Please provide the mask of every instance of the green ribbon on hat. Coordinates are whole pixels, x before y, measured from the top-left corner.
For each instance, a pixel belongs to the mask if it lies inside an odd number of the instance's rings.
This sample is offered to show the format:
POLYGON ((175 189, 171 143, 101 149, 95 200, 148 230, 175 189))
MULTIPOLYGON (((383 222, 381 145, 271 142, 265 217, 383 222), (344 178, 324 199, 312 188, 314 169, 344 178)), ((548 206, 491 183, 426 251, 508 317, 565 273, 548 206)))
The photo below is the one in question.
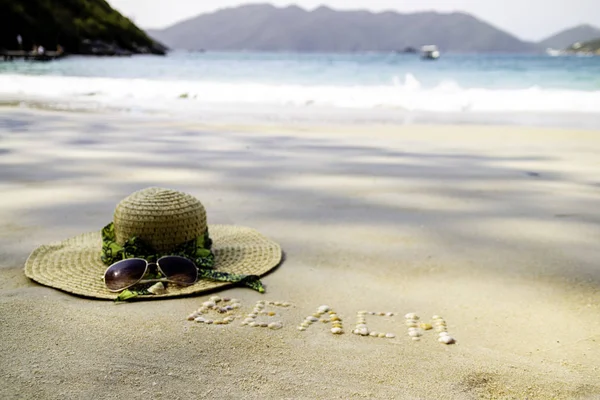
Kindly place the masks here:
POLYGON ((261 293, 266 292, 258 276, 254 275, 235 274, 224 272, 214 270, 215 258, 211 250, 212 242, 207 231, 203 234, 193 239, 178 246, 167 254, 159 254, 150 246, 138 237, 129 238, 123 245, 117 244, 113 221, 103 228, 101 233, 103 243, 102 248, 101 259, 107 266, 124 259, 135 258, 141 258, 149 262, 154 262, 161 257, 169 255, 173 255, 185 257, 195 262, 198 269, 198 277, 219 281, 237 283, 243 284, 261 293))

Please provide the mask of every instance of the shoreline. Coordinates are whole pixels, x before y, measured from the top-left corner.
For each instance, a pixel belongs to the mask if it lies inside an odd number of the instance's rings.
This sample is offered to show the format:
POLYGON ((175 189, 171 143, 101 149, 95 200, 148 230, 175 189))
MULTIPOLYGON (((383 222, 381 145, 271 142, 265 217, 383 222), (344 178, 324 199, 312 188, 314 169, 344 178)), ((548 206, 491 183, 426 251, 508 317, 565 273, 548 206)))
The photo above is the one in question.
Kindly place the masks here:
POLYGON ((469 125, 281 124, 265 123, 211 124, 196 120, 110 114, 55 112, 0 107, 0 280, 1 350, 5 356, 0 372, 9 381, 0 387, 1 397, 74 398, 146 398, 420 398, 465 399, 480 398, 583 399, 599 397, 600 279, 597 266, 600 231, 598 167, 600 131, 469 125), (23 261, 36 246, 102 228, 110 219, 116 203, 134 190, 149 186, 162 186, 189 192, 204 202, 210 224, 234 224, 252 227, 281 244, 287 256, 282 265, 262 279, 268 289, 265 296, 244 288, 230 288, 200 296, 122 304, 80 298, 28 281, 22 273, 23 261), (288 309, 273 308, 284 327, 278 330, 244 327, 239 319, 228 325, 216 326, 187 321, 187 316, 214 295, 241 299, 240 319, 260 300, 293 303, 288 309), (417 312, 425 323, 435 314, 445 318, 456 345, 442 345, 429 332, 417 343, 408 336, 403 319, 408 312, 417 312), (301 332, 296 326, 323 303, 335 309, 343 321, 345 334, 334 335, 320 322, 301 332), (399 313, 392 318, 366 317, 370 329, 394 333, 397 337, 381 339, 352 335, 358 310, 399 313))
POLYGON ((27 110, 47 112, 99 115, 114 115, 120 118, 142 118, 164 120, 179 120, 214 126, 288 126, 301 127, 376 126, 380 127, 425 126, 439 126, 500 127, 534 129, 600 131, 600 114, 595 113, 513 112, 422 112, 388 109, 371 109, 359 110, 337 107, 333 108, 323 107, 295 107, 255 106, 243 105, 213 106, 199 105, 195 112, 175 113, 171 110, 100 106, 93 102, 80 101, 77 107, 63 103, 48 100, 27 98, 15 100, 0 96, 0 110, 27 110))

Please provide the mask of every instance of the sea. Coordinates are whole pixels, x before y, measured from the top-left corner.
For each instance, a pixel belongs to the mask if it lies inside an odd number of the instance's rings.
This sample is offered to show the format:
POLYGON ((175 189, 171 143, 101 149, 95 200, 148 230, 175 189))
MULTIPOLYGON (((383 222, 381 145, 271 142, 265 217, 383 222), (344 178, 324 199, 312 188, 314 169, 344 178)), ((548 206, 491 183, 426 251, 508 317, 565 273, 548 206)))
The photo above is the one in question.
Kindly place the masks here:
POLYGON ((510 124, 600 129, 600 57, 492 54, 444 54, 437 60, 424 60, 417 54, 351 54, 237 53, 173 51, 166 56, 98 57, 71 56, 50 62, 0 62, 0 105, 64 110, 155 115, 223 122, 401 123, 510 124))

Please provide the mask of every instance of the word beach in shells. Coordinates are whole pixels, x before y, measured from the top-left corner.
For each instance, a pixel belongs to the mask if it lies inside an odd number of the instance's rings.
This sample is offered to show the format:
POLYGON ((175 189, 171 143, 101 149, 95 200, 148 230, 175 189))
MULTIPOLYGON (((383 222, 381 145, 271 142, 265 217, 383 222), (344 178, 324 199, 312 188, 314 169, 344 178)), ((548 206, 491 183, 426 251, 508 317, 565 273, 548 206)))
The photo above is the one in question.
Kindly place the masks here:
MULTIPOLYGON (((187 320, 210 325, 228 325, 237 319, 241 319, 240 326, 255 328, 267 328, 273 330, 278 330, 284 328, 284 323, 280 318, 281 311, 292 306, 290 302, 258 300, 251 312, 243 316, 242 303, 239 299, 222 298, 218 296, 212 296, 197 309, 188 316, 187 320)), ((430 322, 422 322, 420 317, 415 313, 409 313, 404 316, 404 323, 407 329, 407 335, 412 341, 419 342, 426 332, 435 330, 438 334, 438 342, 448 345, 456 343, 456 339, 448 333, 447 324, 444 318, 437 315, 433 315, 430 322)), ((365 311, 357 311, 356 323, 352 333, 358 336, 386 339, 393 339, 397 337, 396 333, 370 329, 367 319, 381 318, 392 326, 399 323, 394 319, 400 314, 390 311, 365 311)), ((309 330, 314 324, 327 325, 332 334, 341 335, 345 333, 342 316, 331 307, 326 305, 321 305, 311 314, 306 316, 297 326, 297 330, 303 332, 309 330)))

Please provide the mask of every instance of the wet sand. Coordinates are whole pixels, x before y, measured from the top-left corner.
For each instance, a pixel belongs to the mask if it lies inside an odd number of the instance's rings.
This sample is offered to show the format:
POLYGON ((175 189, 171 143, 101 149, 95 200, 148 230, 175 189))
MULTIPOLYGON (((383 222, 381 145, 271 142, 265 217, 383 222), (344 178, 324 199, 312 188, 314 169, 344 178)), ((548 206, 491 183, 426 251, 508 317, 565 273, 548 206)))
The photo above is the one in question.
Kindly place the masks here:
POLYGON ((0 110, 0 330, 0 398, 117 398, 340 398, 461 399, 484 398, 546 399, 600 398, 600 348, 600 132, 510 127, 446 126, 260 126, 201 125, 188 121, 101 114, 76 114, 4 108, 0 110), (100 228, 110 221, 116 203, 135 190, 156 185, 193 193, 206 206, 209 222, 249 226, 278 241, 286 252, 286 262, 263 279, 268 291, 264 296, 246 288, 230 288, 216 294, 241 299, 245 315, 257 300, 290 301, 293 307, 274 310, 285 327, 276 331, 239 325, 211 326, 186 321, 186 316, 212 295, 125 304, 79 298, 29 281, 21 270, 28 255, 36 246, 100 228), (416 311, 427 322, 434 313, 445 318, 456 345, 440 345, 434 332, 428 331, 418 343, 410 340, 402 315, 416 311), (333 307, 343 319, 345 335, 333 335, 321 322, 302 332, 295 328, 322 303, 333 307), (352 335, 358 310, 397 312, 399 316, 366 318, 370 329, 397 334, 392 340, 352 335))

